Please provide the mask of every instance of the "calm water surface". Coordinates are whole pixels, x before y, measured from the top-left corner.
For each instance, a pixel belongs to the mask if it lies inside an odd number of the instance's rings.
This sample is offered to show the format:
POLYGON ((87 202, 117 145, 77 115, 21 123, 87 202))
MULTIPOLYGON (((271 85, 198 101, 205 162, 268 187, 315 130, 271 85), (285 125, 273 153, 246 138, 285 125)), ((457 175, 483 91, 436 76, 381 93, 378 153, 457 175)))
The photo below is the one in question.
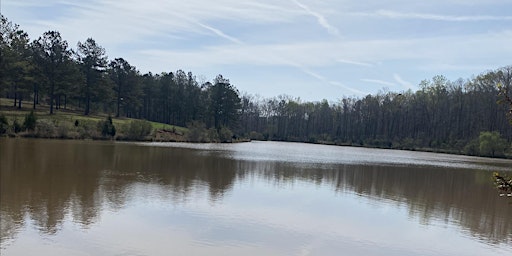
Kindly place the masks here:
POLYGON ((9 139, 0 139, 0 178, 1 255, 292 255, 512 255, 512 200, 498 196, 491 183, 491 171, 503 171, 512 168, 512 161, 426 153, 315 145, 294 143, 256 142, 237 144, 123 143, 103 142, 9 139))

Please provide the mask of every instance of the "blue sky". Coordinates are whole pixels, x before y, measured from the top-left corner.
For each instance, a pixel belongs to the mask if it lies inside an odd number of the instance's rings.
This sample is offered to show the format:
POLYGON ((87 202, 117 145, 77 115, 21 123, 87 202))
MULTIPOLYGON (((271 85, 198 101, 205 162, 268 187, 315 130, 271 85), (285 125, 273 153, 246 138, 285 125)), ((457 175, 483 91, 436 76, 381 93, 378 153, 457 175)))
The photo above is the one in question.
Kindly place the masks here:
POLYGON ((179 69, 192 72, 205 82, 220 74, 227 78, 242 92, 268 97, 284 94, 310 101, 328 100, 334 102, 345 96, 362 96, 376 93, 384 88, 391 91, 415 90, 420 81, 444 74, 449 79, 468 78, 486 71, 512 64, 512 0, 435 0, 425 1, 391 0, 374 1, 360 0, 221 0, 214 1, 200 0, 122 0, 1 0, 1 12, 10 20, 20 25, 34 40, 47 30, 58 30, 72 47, 90 37, 106 49, 109 59, 123 57, 143 73, 150 71, 154 73, 175 71, 179 69))

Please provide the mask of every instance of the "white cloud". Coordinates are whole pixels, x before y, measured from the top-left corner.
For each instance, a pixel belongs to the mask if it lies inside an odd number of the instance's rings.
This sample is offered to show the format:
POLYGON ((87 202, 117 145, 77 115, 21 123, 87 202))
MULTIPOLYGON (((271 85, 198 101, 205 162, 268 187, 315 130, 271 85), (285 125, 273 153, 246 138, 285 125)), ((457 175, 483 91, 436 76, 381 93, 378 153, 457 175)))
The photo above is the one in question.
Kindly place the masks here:
POLYGON ((427 13, 407 12, 399 12, 387 10, 379 10, 373 13, 361 13, 362 15, 373 16, 380 16, 388 18, 397 19, 418 19, 440 21, 460 22, 469 21, 474 22, 481 21, 512 21, 512 16, 502 16, 480 15, 463 16, 447 15, 443 15, 427 13))
POLYGON ((329 83, 333 85, 337 86, 343 89, 355 94, 359 96, 366 95, 369 93, 367 92, 365 92, 352 87, 347 86, 340 82, 334 81, 330 81, 329 83))
MULTIPOLYGON (((85 34, 96 35, 105 39, 101 41, 111 41, 136 40, 152 35, 186 33, 203 33, 197 26, 198 22, 212 28, 210 21, 219 20, 236 21, 236 23, 261 24, 288 22, 301 15, 298 11, 289 11, 289 6, 271 3, 263 4, 256 1, 252 2, 231 0, 222 0, 213 2, 197 0, 179 1, 169 1, 157 0, 142 2, 136 0, 114 1, 109 0, 101 1, 82 1, 70 0, 66 1, 56 0, 40 1, 24 1, 4 0, 7 8, 22 9, 33 8, 45 6, 59 11, 54 14, 51 19, 46 19, 42 24, 37 15, 32 15, 28 12, 23 20, 13 20, 18 23, 22 22, 28 24, 38 35, 49 29, 56 29, 67 35, 69 41, 76 41, 85 34)), ((220 32, 223 28, 216 28, 220 32)), ((210 29, 211 32, 218 33, 210 29)))
POLYGON ((326 78, 312 71, 305 68, 301 68, 302 71, 307 74, 321 81, 326 81, 326 78))
POLYGON ((338 63, 350 63, 358 66, 367 66, 368 62, 348 61, 345 60, 358 59, 370 60, 374 63, 384 63, 378 67, 384 66, 387 61, 416 61, 418 68, 429 63, 448 63, 468 65, 467 61, 472 61, 481 65, 489 65, 478 61, 487 59, 491 56, 512 56, 512 49, 507 46, 512 44, 511 32, 504 31, 497 33, 489 33, 470 36, 452 36, 432 38, 413 39, 377 40, 361 40, 355 41, 341 40, 317 42, 312 42, 269 44, 264 44, 222 45, 187 51, 168 49, 159 50, 151 49, 139 50, 144 54, 158 56, 165 56, 169 59, 178 59, 184 63, 194 66, 204 66, 226 64, 240 65, 242 64, 275 66, 290 65, 290 62, 306 67, 319 67, 332 66, 338 63))
POLYGON ((359 79, 364 82, 374 83, 387 86, 395 86, 395 84, 394 83, 381 80, 375 79, 369 79, 363 78, 365 79, 359 79))
POLYGON ((369 67, 373 67, 374 65, 374 64, 358 61, 349 60, 345 59, 338 59, 335 61, 342 63, 355 65, 360 66, 369 67))
POLYGON ((325 77, 319 74, 308 69, 297 64, 293 66, 297 66, 301 71, 310 76, 315 78, 321 82, 325 84, 327 84, 335 86, 344 90, 345 91, 349 91, 358 95, 364 95, 368 93, 366 93, 357 89, 346 85, 340 82, 336 81, 330 81, 325 77))
POLYGON ((238 39, 233 37, 226 34, 220 30, 207 25, 203 24, 199 22, 197 24, 202 27, 210 31, 211 31, 217 35, 228 40, 237 44, 242 44, 242 42, 238 39))
MULTIPOLYGON (((510 64, 512 57, 512 16, 502 10, 511 5, 495 0, 485 3, 486 7, 477 15, 470 15, 465 11, 470 4, 483 5, 476 0, 436 0, 413 4, 404 0, 377 1, 299 0, 274 1, 270 0, 220 0, 216 1, 194 0, 183 1, 173 0, 150 0, 143 2, 136 0, 117 1, 111 0, 22 0, 2 0, 2 11, 14 22, 19 24, 34 40, 47 30, 58 30, 71 46, 91 36, 102 46, 110 57, 124 57, 143 72, 151 71, 155 73, 181 68, 188 70, 216 70, 217 75, 231 69, 243 74, 235 84, 250 84, 255 80, 254 73, 272 72, 276 69, 291 73, 281 75, 269 84, 284 84, 288 82, 298 86, 310 86, 296 78, 284 79, 298 74, 297 70, 314 78, 318 84, 325 84, 342 89, 347 93, 365 94, 361 92, 373 87, 367 83, 400 85, 405 88, 412 88, 412 84, 436 74, 447 74, 458 77, 469 77, 473 74, 510 64), (420 20, 423 25, 418 32, 416 27, 411 27, 408 20, 420 20), (379 74, 394 74, 391 81, 382 78, 379 74), (452 22, 446 26, 439 28, 439 21, 452 22), (343 29, 343 39, 338 29, 343 29)), ((325 97, 332 97, 326 90, 325 97)))
POLYGON ((412 83, 405 81, 400 75, 395 73, 393 76, 396 82, 403 86, 406 89, 412 89, 413 87, 412 83))
POLYGON ((296 0, 292 0, 295 4, 301 8, 309 14, 317 18, 318 23, 323 27, 331 34, 337 36, 339 36, 339 32, 337 28, 331 25, 328 21, 325 16, 319 13, 312 10, 306 5, 301 3, 296 0))

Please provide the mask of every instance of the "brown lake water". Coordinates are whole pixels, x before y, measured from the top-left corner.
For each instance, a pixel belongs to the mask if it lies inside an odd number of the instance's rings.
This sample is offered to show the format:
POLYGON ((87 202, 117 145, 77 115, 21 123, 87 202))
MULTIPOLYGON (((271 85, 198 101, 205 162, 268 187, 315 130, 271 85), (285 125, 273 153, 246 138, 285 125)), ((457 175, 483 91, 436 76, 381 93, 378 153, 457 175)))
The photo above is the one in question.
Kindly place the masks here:
POLYGON ((4 139, 0 140, 0 181, 1 255, 247 255, 512 255, 512 198, 499 197, 491 179, 492 171, 505 171, 512 169, 512 161, 428 153, 276 142, 257 142, 230 144, 131 143, 22 139, 4 139))

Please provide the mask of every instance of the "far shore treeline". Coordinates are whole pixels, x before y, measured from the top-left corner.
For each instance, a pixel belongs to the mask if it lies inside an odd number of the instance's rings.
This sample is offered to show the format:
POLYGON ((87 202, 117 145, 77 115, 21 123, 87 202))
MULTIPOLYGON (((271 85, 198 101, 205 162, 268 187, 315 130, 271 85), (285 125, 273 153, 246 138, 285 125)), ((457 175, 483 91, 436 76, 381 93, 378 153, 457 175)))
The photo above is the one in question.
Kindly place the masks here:
MULTIPOLYGON (((223 76, 219 75, 211 81, 201 81, 191 72, 179 71, 156 74, 150 73, 142 74, 124 58, 108 59, 105 50, 93 38, 85 38, 73 48, 63 39, 58 31, 49 31, 34 40, 17 25, 2 16, 0 27, 0 98, 7 98, 12 103, 8 110, 23 109, 47 109, 49 115, 71 110, 83 116, 98 115, 137 119, 183 127, 190 141, 230 141, 225 138, 243 138, 259 140, 276 140, 403 149, 428 150, 463 154, 501 157, 511 155, 512 127, 508 115, 510 104, 497 104, 510 96, 512 85, 512 65, 485 72, 472 78, 451 81, 441 75, 422 81, 417 91, 390 92, 385 90, 376 94, 363 97, 348 97, 341 95, 338 102, 319 101, 307 102, 295 97, 283 95, 271 98, 263 98, 240 92, 223 76)), ((7 133, 11 125, 0 112, 0 132, 7 133)), ((113 125, 111 117, 98 125, 100 130, 108 129, 107 135, 114 137, 109 127, 113 125)), ((75 125, 80 126, 77 119, 75 125)))

